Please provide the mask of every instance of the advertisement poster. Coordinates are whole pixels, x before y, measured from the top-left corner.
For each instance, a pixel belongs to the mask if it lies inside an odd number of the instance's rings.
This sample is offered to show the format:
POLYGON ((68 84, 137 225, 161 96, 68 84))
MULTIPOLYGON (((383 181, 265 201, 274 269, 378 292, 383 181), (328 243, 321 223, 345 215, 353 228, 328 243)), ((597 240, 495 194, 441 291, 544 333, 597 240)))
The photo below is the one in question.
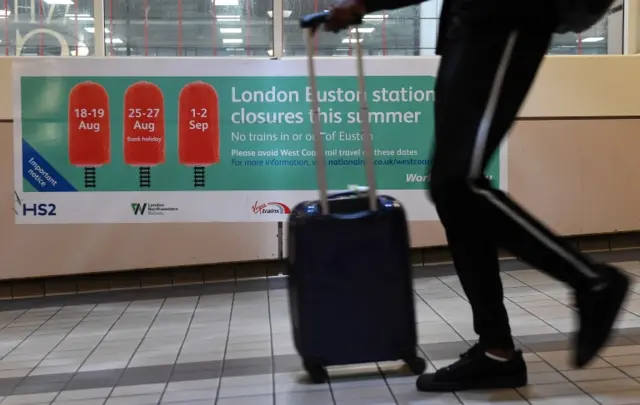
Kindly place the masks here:
MULTIPOLYGON (((16 223, 106 223, 283 221, 298 202, 317 198, 316 159, 313 143, 312 119, 306 62, 303 58, 277 61, 258 59, 76 59, 55 58, 14 60, 16 223)), ((430 152, 433 146, 436 58, 382 58, 366 60, 368 102, 379 192, 392 195, 403 203, 411 220, 436 220, 436 213, 425 194, 430 152)), ((317 62, 319 99, 329 186, 334 191, 344 190, 350 185, 365 185, 359 95, 353 59, 319 58, 317 62)), ((495 159, 487 173, 497 185, 505 186, 504 158, 495 159)))

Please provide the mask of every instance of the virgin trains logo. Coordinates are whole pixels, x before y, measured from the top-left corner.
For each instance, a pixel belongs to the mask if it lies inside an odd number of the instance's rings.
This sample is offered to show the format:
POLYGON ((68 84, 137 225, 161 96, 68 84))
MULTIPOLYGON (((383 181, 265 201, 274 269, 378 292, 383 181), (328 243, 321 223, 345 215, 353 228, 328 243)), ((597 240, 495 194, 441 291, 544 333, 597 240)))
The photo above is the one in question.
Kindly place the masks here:
POLYGON ((261 203, 257 201, 253 204, 252 209, 253 213, 257 215, 266 214, 290 214, 291 210, 286 204, 278 202, 273 202, 261 203))

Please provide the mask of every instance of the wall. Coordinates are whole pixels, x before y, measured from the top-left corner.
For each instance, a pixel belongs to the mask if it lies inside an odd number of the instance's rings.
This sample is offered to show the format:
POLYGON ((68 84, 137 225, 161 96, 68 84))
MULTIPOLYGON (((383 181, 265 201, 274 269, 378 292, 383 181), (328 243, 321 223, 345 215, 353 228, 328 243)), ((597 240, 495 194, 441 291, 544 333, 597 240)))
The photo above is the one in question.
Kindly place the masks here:
POLYGON ((624 54, 625 19, 624 8, 624 0, 614 0, 611 6, 611 11, 606 18, 606 30, 607 52, 609 54, 624 54))
MULTIPOLYGON (((508 188, 518 200, 562 234, 599 233, 640 229, 640 220, 636 208, 640 202, 640 191, 637 185, 637 152, 640 148, 640 95, 640 81, 634 80, 636 72, 640 70, 640 58, 633 56, 559 57, 548 57, 509 140, 508 188)), ((3 262, 1 278, 13 278, 234 261, 278 258, 277 224, 234 224, 56 225, 43 226, 14 224, 13 202, 12 107, 10 93, 0 98, 0 120, 8 120, 0 125, 0 254, 3 262)), ((446 239, 438 222, 418 222, 411 225, 413 246, 443 245, 446 239)), ((0 58, 0 88, 11 88, 11 58, 0 58)))
POLYGON ((625 26, 624 33, 625 31, 624 40, 624 50, 626 54, 633 54, 640 53, 640 0, 628 0, 624 2, 624 22, 625 26))

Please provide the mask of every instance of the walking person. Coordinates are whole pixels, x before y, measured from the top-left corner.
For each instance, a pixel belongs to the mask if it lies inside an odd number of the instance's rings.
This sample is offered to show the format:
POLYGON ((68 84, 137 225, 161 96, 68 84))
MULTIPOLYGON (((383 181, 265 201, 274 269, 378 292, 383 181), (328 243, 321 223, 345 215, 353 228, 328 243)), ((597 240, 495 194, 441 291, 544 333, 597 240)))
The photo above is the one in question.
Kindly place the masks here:
MULTIPOLYGON (((594 262, 571 247, 515 203, 502 191, 492 188, 484 176, 486 166, 510 128, 529 90, 559 22, 553 0, 518 2, 511 0, 444 0, 436 52, 442 57, 436 82, 435 121, 435 146, 430 179, 430 195, 445 228, 449 246, 460 281, 472 308, 474 327, 480 341, 452 364, 433 373, 419 376, 417 388, 423 391, 452 391, 474 389, 516 388, 527 384, 526 365, 521 352, 515 348, 508 319, 499 272, 498 247, 506 249, 531 265, 565 283, 573 289, 578 313, 579 328, 573 343, 573 364, 582 368, 593 359, 608 339, 629 288, 629 278, 612 266, 594 262)), ((395 9, 424 2, 420 0, 342 0, 330 10, 324 29, 335 32, 359 23, 365 14, 381 10, 395 9)))

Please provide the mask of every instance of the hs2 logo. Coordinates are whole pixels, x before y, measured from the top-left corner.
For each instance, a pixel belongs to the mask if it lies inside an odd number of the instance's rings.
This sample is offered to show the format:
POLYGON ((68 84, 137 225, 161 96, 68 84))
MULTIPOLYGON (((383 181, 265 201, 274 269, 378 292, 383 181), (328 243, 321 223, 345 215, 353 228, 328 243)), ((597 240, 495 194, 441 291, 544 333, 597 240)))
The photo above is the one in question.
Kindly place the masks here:
POLYGON ((27 216, 57 216, 56 209, 57 209, 56 204, 50 203, 28 203, 23 201, 17 193, 15 193, 15 202, 14 211, 16 215, 27 216))

